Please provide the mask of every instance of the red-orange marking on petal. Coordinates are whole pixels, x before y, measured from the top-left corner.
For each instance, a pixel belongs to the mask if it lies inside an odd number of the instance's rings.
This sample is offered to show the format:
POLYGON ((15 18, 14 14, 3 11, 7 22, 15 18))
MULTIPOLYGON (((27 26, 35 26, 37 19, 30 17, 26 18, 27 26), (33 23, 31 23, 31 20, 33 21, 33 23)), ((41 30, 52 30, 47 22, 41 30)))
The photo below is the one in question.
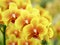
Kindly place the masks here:
POLYGON ((9 44, 7 45, 18 45, 18 43, 16 42, 9 42, 9 44))
POLYGON ((9 3, 14 1, 10 0, 6 0, 6 3, 5 1, 7 8, 8 10, 9 8, 9 3))
POLYGON ((60 27, 57 27, 57 33, 60 33, 60 27))
POLYGON ((0 13, 0 20, 2 20, 2 17, 0 13))
POLYGON ((11 13, 9 16, 10 19, 8 20, 11 21, 13 23, 15 23, 15 20, 18 18, 19 14, 17 13, 11 13))
POLYGON ((31 45, 31 42, 29 41, 24 41, 23 40, 22 45, 31 45))
POLYGON ((20 32, 17 30, 15 30, 11 33, 13 34, 17 37, 20 37, 20 32))
POLYGON ((30 35, 29 37, 39 38, 39 34, 42 33, 42 28, 38 27, 33 27, 32 29, 31 27, 29 31, 30 35))
POLYGON ((31 18, 26 18, 22 20, 23 27, 24 26, 28 24, 30 24, 31 18))

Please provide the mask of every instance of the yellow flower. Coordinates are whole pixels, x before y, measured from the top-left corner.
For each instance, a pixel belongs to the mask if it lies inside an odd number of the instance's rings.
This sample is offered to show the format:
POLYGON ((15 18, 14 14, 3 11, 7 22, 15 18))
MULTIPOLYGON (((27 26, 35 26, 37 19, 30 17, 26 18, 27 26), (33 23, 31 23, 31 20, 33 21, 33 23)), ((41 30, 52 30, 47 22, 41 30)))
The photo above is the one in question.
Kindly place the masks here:
POLYGON ((20 11, 17 7, 15 3, 10 3, 9 9, 8 9, 3 12, 2 13, 2 18, 3 16, 2 20, 3 20, 5 25, 9 24, 11 21, 11 23, 15 23, 15 21, 20 15, 20 11))
POLYGON ((49 22, 53 21, 52 20, 52 18, 49 12, 49 11, 46 10, 38 5, 36 7, 39 11, 40 16, 42 16, 48 19, 49 22))
POLYGON ((35 15, 36 16, 40 16, 39 10, 35 8, 33 8, 31 4, 27 4, 26 9, 26 11, 27 9, 29 13, 33 16, 35 15))
POLYGON ((26 25, 23 29, 23 34, 25 35, 23 35, 25 38, 26 40, 28 38, 29 39, 33 37, 33 38, 42 39, 43 39, 43 36, 47 34, 47 29, 44 25, 40 24, 36 25, 37 24, 28 24, 30 25, 26 25))
POLYGON ((47 32, 49 32, 44 36, 45 40, 53 39, 52 38, 54 37, 54 33, 52 28, 50 27, 49 27, 47 32))
POLYGON ((27 40, 25 39, 20 39, 18 42, 19 45, 41 45, 40 40, 32 38, 27 40))
POLYGON ((31 20, 31 23, 35 23, 44 25, 45 26, 49 26, 50 24, 50 23, 46 18, 41 16, 42 17, 36 17, 31 20))
POLYGON ((17 19, 15 23, 16 28, 21 29, 25 26, 29 24, 30 24, 31 20, 35 17, 37 17, 37 15, 35 16, 36 15, 32 16, 27 10, 22 10, 21 12, 21 16, 18 18, 17 19))
POLYGON ((40 15, 48 19, 49 23, 50 22, 52 21, 52 17, 51 16, 47 10, 41 9, 40 11, 40 15))
POLYGON ((54 34, 53 29, 52 28, 48 28, 48 34, 49 38, 52 38, 54 34))
POLYGON ((22 32, 16 28, 15 27, 13 24, 9 24, 11 25, 7 26, 6 31, 6 35, 8 38, 12 36, 12 35, 17 38, 21 38, 22 36, 22 32))
POLYGON ((10 37, 12 38, 6 39, 6 45, 18 45, 18 39, 14 38, 14 36, 10 37))

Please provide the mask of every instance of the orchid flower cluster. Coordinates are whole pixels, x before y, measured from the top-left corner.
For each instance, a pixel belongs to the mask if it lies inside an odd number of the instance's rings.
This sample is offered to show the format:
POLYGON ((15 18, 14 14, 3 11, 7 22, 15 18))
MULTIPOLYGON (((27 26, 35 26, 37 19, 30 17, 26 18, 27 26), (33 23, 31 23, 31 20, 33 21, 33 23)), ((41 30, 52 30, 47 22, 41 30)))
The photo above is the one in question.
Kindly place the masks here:
MULTIPOLYGON (((7 26, 6 31, 6 45, 42 45, 41 42, 41 41, 45 39, 45 40, 49 40, 49 39, 53 38, 53 33, 54 35, 53 30, 51 26, 51 24, 52 18, 50 16, 48 11, 43 9, 42 7, 37 8, 32 6, 31 2, 29 1, 31 0, 26 0, 26 2, 25 2, 21 0, 14 0, 10 2, 10 0, 9 0, 8 4, 9 2, 9 6, 7 3, 6 6, 4 7, 8 7, 3 11, 1 11, 1 16, 0 17, 2 17, 0 23, 2 20, 3 24, 5 24, 7 26)), ((7 0, 5 1, 7 2, 7 0)))

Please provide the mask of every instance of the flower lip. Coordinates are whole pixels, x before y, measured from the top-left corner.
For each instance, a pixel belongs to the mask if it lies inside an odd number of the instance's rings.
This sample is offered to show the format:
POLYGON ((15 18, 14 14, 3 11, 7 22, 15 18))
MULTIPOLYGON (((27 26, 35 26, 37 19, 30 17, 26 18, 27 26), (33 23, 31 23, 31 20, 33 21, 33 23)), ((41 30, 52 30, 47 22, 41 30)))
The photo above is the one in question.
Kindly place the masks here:
POLYGON ((9 45, 18 45, 18 43, 13 41, 14 42, 9 42, 9 45))
POLYGON ((10 21, 13 23, 15 23, 15 20, 18 18, 19 14, 17 13, 11 13, 10 16, 9 22, 10 21))
POLYGON ((17 30, 15 30, 11 33, 13 34, 17 37, 20 37, 20 32, 17 30))
POLYGON ((23 19, 22 23, 23 25, 23 27, 28 24, 30 24, 31 18, 27 18, 23 19))
POLYGON ((28 20, 25 20, 25 23, 28 24, 29 23, 28 20))
POLYGON ((31 45, 31 42, 29 41, 24 41, 23 40, 22 45, 31 45))
POLYGON ((42 28, 36 27, 34 27, 30 29, 29 32, 30 33, 29 37, 39 38, 39 34, 42 33, 42 28))

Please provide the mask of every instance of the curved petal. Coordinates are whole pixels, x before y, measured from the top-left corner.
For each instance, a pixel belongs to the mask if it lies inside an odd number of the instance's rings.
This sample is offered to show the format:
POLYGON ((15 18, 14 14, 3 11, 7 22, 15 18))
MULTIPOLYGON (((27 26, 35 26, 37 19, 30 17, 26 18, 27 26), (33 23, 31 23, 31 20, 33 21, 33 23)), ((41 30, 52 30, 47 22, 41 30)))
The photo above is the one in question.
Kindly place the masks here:
MULTIPOLYGON (((29 38, 33 38, 31 37, 35 38, 39 38, 40 40, 40 37, 45 35, 47 34, 47 29, 44 25, 40 24, 36 25, 30 24, 26 26, 23 28, 24 37, 29 38)), ((44 37, 42 37, 42 38, 43 38, 44 37)))
POLYGON ((6 25, 10 23, 11 21, 11 23, 15 23, 15 21, 20 15, 20 10, 16 9, 18 10, 14 10, 12 11, 8 9, 9 10, 7 10, 3 12, 2 11, 2 16, 3 18, 2 19, 3 21, 6 25))
POLYGON ((30 13, 25 10, 24 10, 22 11, 21 12, 21 16, 18 18, 17 19, 15 23, 15 26, 19 29, 21 29, 25 26, 29 24, 30 24, 30 23, 33 18, 33 16, 29 14, 30 13))

